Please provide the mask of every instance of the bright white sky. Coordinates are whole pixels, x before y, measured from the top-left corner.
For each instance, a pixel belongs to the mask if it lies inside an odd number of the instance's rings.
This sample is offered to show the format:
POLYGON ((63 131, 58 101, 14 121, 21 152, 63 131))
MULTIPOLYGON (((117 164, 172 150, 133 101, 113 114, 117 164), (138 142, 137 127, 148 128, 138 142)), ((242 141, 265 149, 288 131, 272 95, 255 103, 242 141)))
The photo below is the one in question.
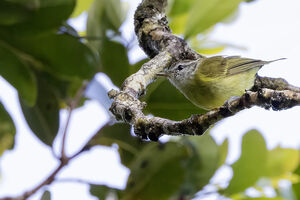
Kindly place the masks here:
MULTIPOLYGON (((258 0, 254 3, 241 5, 240 15, 236 21, 229 25, 218 25, 212 35, 212 39, 241 46, 247 47, 247 52, 236 49, 229 49, 221 53, 225 55, 241 55, 247 57, 269 60, 284 57, 289 59, 267 65, 258 74, 273 77, 283 77, 293 84, 300 86, 300 68, 299 64, 300 42, 300 0, 258 0)), ((56 166, 57 162, 53 157, 49 148, 42 144, 33 136, 25 123, 18 104, 16 91, 0 77, 0 98, 17 124, 17 133, 15 150, 4 153, 0 160, 1 179, 0 184, 0 197, 8 195, 17 195, 34 186, 46 177, 56 166)), ((268 111, 258 108, 243 111, 237 115, 222 121, 213 128, 212 134, 220 144, 226 137, 230 137, 230 156, 226 162, 231 163, 238 158, 241 135, 250 129, 255 128, 261 131, 266 139, 268 147, 272 148, 279 144, 285 147, 292 147, 296 148, 300 146, 300 133, 299 126, 300 106, 289 110, 278 112, 268 111)), ((125 182, 129 171, 120 165, 116 149, 97 147, 73 161, 62 172, 59 177, 84 179, 94 183, 105 184, 120 188, 125 187, 125 182)), ((99 126, 103 125, 107 119, 106 113, 97 101, 90 101, 82 108, 76 110, 73 115, 67 141, 67 149, 69 153, 76 151, 84 142, 87 138, 95 132, 99 126)), ((49 187, 52 193, 52 200, 75 199, 96 199, 89 195, 87 185, 75 183, 56 183, 49 187)), ((133 31, 132 20, 133 12, 131 12, 126 26, 122 27, 128 38, 133 31)), ((132 61, 137 60, 144 54, 140 51, 129 54, 132 61)), ((130 0, 130 4, 135 7, 140 0, 130 0)), ((40 198, 41 192, 29 199, 35 200, 40 198)), ((64 124, 66 113, 62 112, 62 124, 64 124)), ((82 26, 82 20, 76 21, 78 27, 82 26)), ((99 80, 105 80, 102 75, 98 75, 99 80)), ((56 147, 60 147, 57 140, 56 147)))

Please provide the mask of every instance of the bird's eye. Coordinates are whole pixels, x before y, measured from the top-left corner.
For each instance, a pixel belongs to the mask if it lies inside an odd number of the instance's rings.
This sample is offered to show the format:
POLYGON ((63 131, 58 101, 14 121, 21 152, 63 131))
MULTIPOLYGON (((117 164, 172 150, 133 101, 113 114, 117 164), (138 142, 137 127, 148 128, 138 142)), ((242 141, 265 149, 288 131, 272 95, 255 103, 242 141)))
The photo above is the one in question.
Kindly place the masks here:
POLYGON ((181 71, 183 69, 183 65, 179 65, 177 68, 178 71, 181 71))

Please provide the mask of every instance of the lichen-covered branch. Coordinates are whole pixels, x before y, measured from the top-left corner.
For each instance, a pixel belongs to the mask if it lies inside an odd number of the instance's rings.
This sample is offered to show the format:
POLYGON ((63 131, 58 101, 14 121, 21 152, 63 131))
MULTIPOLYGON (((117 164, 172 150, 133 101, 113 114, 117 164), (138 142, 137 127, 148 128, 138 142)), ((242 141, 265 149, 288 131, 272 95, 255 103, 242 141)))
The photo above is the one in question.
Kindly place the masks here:
POLYGON ((167 4, 167 0, 143 0, 137 9, 135 15, 135 30, 140 46, 151 59, 149 62, 144 64, 139 71, 126 79, 122 86, 120 91, 113 90, 109 92, 109 95, 114 101, 110 109, 115 116, 117 120, 121 120, 134 126, 134 130, 136 134, 144 139, 157 140, 162 135, 201 135, 212 125, 220 120, 233 115, 242 110, 254 106, 259 106, 267 109, 280 110, 287 109, 300 104, 300 89, 287 83, 284 79, 276 78, 261 77, 257 76, 253 88, 240 97, 230 100, 220 107, 212 110, 202 115, 194 115, 187 119, 180 121, 174 121, 157 117, 145 116, 142 112, 146 105, 146 103, 140 101, 139 97, 145 93, 148 85, 156 79, 157 73, 161 72, 177 61, 188 59, 193 60, 203 57, 188 47, 187 43, 182 39, 172 34, 165 14, 165 8, 167 4))

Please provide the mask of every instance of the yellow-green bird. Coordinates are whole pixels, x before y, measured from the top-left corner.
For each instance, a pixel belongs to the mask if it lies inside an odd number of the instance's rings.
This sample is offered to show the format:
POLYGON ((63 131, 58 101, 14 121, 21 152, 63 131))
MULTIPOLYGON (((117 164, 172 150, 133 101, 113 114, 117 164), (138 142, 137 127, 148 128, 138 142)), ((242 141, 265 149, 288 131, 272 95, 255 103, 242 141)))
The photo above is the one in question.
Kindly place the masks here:
POLYGON ((255 76, 259 69, 264 65, 284 58, 271 61, 264 61, 255 59, 245 58, 238 56, 230 56, 226 57, 222 56, 216 56, 212 57, 202 57, 197 60, 179 62, 175 64, 163 73, 157 74, 160 76, 166 76, 174 86, 182 92, 185 96, 188 99, 197 106, 203 109, 209 110, 220 106, 224 104, 226 100, 228 100, 232 97, 237 96, 241 96, 246 90, 251 88, 254 84, 255 76))

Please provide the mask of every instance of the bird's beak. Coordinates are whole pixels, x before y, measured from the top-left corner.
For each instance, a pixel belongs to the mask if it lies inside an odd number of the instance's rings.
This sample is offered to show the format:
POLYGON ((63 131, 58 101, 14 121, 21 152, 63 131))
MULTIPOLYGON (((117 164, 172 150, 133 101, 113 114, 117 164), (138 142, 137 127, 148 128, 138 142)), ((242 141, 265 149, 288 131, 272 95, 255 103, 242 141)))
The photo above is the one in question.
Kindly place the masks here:
POLYGON ((156 74, 158 77, 169 77, 169 75, 168 74, 164 72, 161 72, 156 74))

